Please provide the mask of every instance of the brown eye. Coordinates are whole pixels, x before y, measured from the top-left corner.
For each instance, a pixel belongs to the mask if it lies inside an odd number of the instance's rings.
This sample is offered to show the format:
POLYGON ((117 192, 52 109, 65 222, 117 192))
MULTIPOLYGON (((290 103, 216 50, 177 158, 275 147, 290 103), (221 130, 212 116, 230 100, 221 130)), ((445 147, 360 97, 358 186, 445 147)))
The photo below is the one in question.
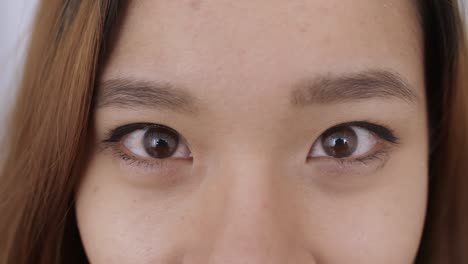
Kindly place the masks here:
POLYGON ((338 159, 362 157, 371 154, 379 144, 379 138, 384 138, 388 137, 388 142, 394 142, 393 135, 385 135, 385 130, 380 131, 383 136, 377 136, 375 132, 371 132, 371 129, 379 131, 380 127, 375 127, 372 125, 365 124, 361 124, 361 126, 367 125, 370 129, 357 126, 349 125, 341 125, 330 128, 323 133, 313 145, 309 157, 315 158, 318 157, 328 157, 338 159))
POLYGON ((354 130, 349 127, 336 127, 338 128, 333 128, 325 132, 322 136, 321 142, 324 150, 327 155, 332 157, 339 158, 343 158, 351 156, 355 151, 357 147, 358 141, 357 135, 354 130))
POLYGON ((177 148, 179 141, 179 136, 177 132, 169 128, 159 126, 155 126, 148 129, 145 133, 143 137, 143 144, 144 148, 150 157, 154 158, 161 159, 167 158, 173 155, 177 148))
POLYGON ((126 134, 120 141, 125 149, 125 152, 129 153, 138 158, 139 157, 143 159, 164 159, 168 158, 187 159, 191 158, 191 152, 185 140, 178 132, 173 129, 163 125, 159 125, 155 124, 151 125, 142 124, 144 125, 136 124, 143 127, 126 134))

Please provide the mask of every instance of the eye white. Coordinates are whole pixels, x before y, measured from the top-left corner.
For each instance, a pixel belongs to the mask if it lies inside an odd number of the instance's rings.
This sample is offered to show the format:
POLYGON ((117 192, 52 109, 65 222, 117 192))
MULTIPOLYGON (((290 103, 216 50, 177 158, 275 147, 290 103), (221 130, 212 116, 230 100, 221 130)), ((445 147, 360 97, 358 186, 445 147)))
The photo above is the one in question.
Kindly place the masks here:
MULTIPOLYGON (((377 138, 373 133, 366 129, 355 126, 349 127, 353 130, 356 135, 357 139, 357 145, 356 149, 352 154, 352 156, 360 156, 364 155, 369 152, 374 148, 377 143, 377 138)), ((313 145, 312 149, 309 156, 312 157, 332 157, 327 155, 323 148, 322 141, 322 136, 320 136, 313 145)))
POLYGON ((128 134, 123 142, 123 145, 133 154, 146 158, 151 158, 146 151, 143 145, 143 138, 147 130, 143 130, 137 130, 128 134))
MULTIPOLYGON (((122 143, 124 147, 134 155, 149 159, 154 159, 154 157, 150 156, 145 149, 143 141, 147 129, 142 129, 131 132, 127 135, 122 143)), ((182 138, 179 138, 179 142, 176 150, 170 158, 188 158, 192 155, 190 150, 185 142, 182 138)))

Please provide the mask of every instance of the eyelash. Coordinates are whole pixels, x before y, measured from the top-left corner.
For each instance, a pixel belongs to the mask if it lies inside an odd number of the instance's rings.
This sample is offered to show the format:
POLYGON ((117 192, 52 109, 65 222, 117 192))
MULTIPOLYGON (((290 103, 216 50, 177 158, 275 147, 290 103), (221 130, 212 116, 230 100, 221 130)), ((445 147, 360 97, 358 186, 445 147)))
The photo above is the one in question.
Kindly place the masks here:
POLYGON ((147 160, 139 158, 122 150, 122 144, 121 140, 126 136, 135 131, 145 129, 152 126, 157 125, 153 123, 133 123, 131 124, 124 125, 109 131, 107 134, 106 139, 102 141, 104 149, 110 149, 115 157, 125 162, 130 166, 134 166, 140 168, 150 170, 155 170, 160 169, 166 166, 169 159, 157 159, 147 160))
MULTIPOLYGON (((353 166, 357 163, 366 166, 375 161, 380 159, 381 167, 384 165, 387 158, 393 146, 398 145, 400 140, 397 136, 396 138, 394 131, 382 125, 366 121, 354 121, 352 122, 341 123, 330 128, 321 134, 323 135, 327 131, 340 127, 357 127, 365 129, 369 131, 377 137, 381 141, 385 141, 382 143, 377 143, 381 145, 381 148, 373 153, 362 157, 354 158, 339 158, 327 157, 323 159, 332 160, 337 163, 339 167, 353 166)), ((315 158, 308 157, 308 161, 315 158)), ((317 139, 317 140, 321 140, 321 136, 317 139)))
MULTIPOLYGON (((333 160, 339 167, 354 166, 358 163, 365 166, 377 160, 381 160, 381 166, 383 166, 393 145, 399 144, 399 138, 397 138, 392 130, 381 125, 365 121, 356 121, 354 122, 342 123, 325 130, 327 131, 334 128, 341 127, 357 127, 369 130, 373 134, 379 139, 376 140, 383 140, 384 142, 378 144, 384 144, 381 148, 370 155, 356 158, 340 158, 326 157, 324 159, 333 160)), ((166 166, 168 162, 174 162, 174 159, 155 159, 147 160, 139 158, 122 150, 121 141, 125 136, 135 131, 144 129, 156 125, 153 123, 134 123, 118 127, 118 128, 108 131, 106 139, 102 141, 103 147, 105 149, 110 149, 113 153, 115 157, 128 163, 128 165, 150 170, 156 170, 166 166)), ((308 161, 314 158, 308 158, 307 161, 308 161)), ((320 140, 320 136, 317 140, 320 140)))
POLYGON ((380 167, 381 167, 385 164, 384 163, 388 157, 390 149, 390 147, 386 146, 370 155, 361 158, 349 159, 344 158, 342 159, 334 159, 334 162, 338 163, 339 167, 354 166, 358 163, 362 165, 367 166, 376 161, 379 160, 381 163, 380 167))

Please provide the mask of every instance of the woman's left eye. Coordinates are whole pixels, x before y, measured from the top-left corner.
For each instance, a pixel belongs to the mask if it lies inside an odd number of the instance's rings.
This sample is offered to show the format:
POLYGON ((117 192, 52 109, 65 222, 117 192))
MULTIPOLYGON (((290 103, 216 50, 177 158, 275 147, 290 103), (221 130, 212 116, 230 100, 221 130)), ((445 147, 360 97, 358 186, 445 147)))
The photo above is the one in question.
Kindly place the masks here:
POLYGON ((364 159, 370 157, 379 151, 379 146, 382 147, 382 141, 386 141, 390 143, 396 143, 397 140, 390 130, 378 125, 365 122, 356 122, 354 123, 344 124, 333 127, 324 132, 313 145, 308 158, 315 158, 326 157, 343 160, 348 159, 364 159))
POLYGON ((191 152, 184 139, 180 136, 178 132, 171 128, 163 125, 153 124, 132 124, 118 128, 112 132, 111 138, 106 142, 111 142, 120 143, 121 150, 124 154, 142 159, 165 159, 169 158, 174 159, 190 159, 192 156, 191 152))

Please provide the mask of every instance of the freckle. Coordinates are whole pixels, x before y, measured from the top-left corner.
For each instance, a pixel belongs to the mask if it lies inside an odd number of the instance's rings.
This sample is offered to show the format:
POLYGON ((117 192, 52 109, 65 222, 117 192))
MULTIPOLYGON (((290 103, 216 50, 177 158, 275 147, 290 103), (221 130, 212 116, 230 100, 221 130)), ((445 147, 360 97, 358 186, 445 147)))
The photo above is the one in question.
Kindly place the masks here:
POLYGON ((99 187, 98 186, 94 186, 92 190, 93 193, 96 193, 98 191, 99 187))
POLYGON ((190 0, 189 5, 190 3, 190 7, 194 10, 200 10, 202 2, 202 0, 190 0))

